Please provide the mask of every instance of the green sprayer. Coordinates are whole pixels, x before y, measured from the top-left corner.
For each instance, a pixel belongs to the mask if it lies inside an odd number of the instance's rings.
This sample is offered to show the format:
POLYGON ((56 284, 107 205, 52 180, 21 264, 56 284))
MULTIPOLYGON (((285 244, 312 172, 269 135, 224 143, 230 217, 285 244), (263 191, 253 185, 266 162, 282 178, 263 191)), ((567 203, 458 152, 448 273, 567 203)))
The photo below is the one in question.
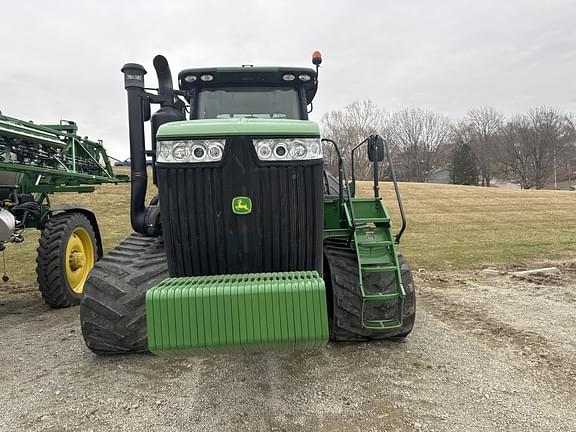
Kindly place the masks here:
POLYGON ((61 121, 56 124, 38 124, 0 114, 0 251, 4 251, 9 243, 21 243, 24 239, 24 229, 31 228, 42 230, 37 253, 37 275, 39 288, 46 303, 55 309, 79 304, 88 274, 103 252, 101 237, 96 217, 89 209, 74 205, 51 205, 50 194, 65 192, 89 193, 94 191, 97 184, 127 182, 129 177, 115 175, 102 142, 79 136, 77 123, 70 121, 61 121))
POLYGON ((314 68, 252 66, 185 69, 178 74, 178 89, 174 89, 168 61, 161 55, 153 61, 159 84, 155 92, 144 86, 145 67, 131 63, 122 67, 128 99, 131 163, 131 223, 135 232, 96 264, 87 281, 80 312, 82 330, 87 346, 97 354, 136 352, 173 353, 207 353, 237 351, 315 349, 329 342, 403 338, 411 332, 415 317, 415 296, 411 271, 396 248, 406 224, 387 143, 376 134, 359 143, 351 155, 352 168, 356 149, 364 148, 374 168, 374 197, 355 198, 354 175, 348 184, 338 143, 321 137, 318 124, 308 120, 308 113, 317 90, 320 53, 313 53, 314 68), (379 163, 387 157, 402 218, 400 231, 394 236, 388 211, 379 195, 379 163), (152 175, 159 194, 146 206, 146 156, 153 158, 152 175), (334 177, 324 170, 323 150, 329 147, 338 155, 338 173, 334 177), (144 124, 150 120, 151 149, 145 147, 144 124), (150 104, 160 104, 160 109, 151 115, 150 104))

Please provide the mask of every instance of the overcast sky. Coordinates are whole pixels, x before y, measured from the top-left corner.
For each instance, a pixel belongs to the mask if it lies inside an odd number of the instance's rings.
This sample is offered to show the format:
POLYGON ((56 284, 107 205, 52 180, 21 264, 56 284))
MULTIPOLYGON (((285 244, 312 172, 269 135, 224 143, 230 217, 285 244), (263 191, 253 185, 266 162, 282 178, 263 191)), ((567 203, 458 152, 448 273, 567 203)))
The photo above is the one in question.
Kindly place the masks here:
POLYGON ((149 72, 147 85, 156 86, 152 65, 153 56, 160 53, 168 58, 174 75, 185 67, 250 64, 261 65, 309 65, 312 50, 321 50, 324 59, 313 119, 319 121, 323 113, 343 107, 354 100, 369 99, 390 111, 411 107, 423 107, 455 117, 472 107, 492 106, 509 115, 542 105, 549 105, 576 112, 576 2, 572 0, 529 1, 525 0, 347 1, 276 1, 272 0, 216 1, 108 1, 58 1, 22 0, 4 1, 0 9, 0 109, 4 114, 40 122, 53 122, 61 118, 77 120, 83 135, 103 139, 111 155, 122 158, 128 156, 126 100, 120 68, 126 62, 142 63, 149 72))

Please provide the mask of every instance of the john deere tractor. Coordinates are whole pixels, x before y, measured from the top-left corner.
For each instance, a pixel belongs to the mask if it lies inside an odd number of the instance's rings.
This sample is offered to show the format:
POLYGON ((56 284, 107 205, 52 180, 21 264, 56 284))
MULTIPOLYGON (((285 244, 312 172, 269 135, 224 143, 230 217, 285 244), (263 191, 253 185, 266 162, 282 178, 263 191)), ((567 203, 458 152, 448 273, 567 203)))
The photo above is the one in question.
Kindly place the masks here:
POLYGON ((396 248, 406 224, 387 143, 375 134, 357 145, 351 156, 352 168, 356 150, 364 149, 374 167, 374 197, 355 198, 355 177, 348 183, 338 145, 333 140, 321 139, 318 125, 307 118, 318 87, 319 52, 312 55, 315 68, 283 67, 188 68, 178 73, 178 89, 174 89, 167 59, 158 55, 153 62, 159 82, 156 92, 144 86, 145 67, 131 63, 122 68, 128 99, 131 163, 131 222, 135 232, 97 263, 87 281, 80 311, 82 331, 87 346, 97 354, 136 352, 171 353, 311 349, 325 345, 329 339, 340 341, 361 341, 377 339, 402 339, 411 332, 415 317, 415 295, 411 272, 396 248), (389 213, 379 195, 379 162, 387 158, 402 217, 401 230, 393 236, 389 213), (145 201, 147 185, 146 156, 153 158, 152 175, 159 194, 146 206, 145 201), (324 170, 323 151, 329 148, 337 154, 338 172, 335 178, 324 170), (151 121, 151 150, 145 149, 144 122, 151 121), (160 109, 151 115, 150 104, 160 104, 160 109))

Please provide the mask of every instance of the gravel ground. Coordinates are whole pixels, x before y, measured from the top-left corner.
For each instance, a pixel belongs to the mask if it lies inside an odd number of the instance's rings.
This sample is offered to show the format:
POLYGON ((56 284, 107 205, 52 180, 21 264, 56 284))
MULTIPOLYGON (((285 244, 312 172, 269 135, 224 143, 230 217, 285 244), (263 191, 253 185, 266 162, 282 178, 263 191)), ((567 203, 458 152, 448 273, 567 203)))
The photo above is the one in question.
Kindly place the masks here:
POLYGON ((288 431, 305 430, 338 431, 576 431, 576 265, 564 264, 560 274, 519 278, 508 276, 484 277, 471 273, 417 273, 418 315, 415 331, 404 343, 332 344, 320 352, 284 354, 269 353, 237 356, 194 357, 179 359, 140 355, 105 358, 95 357, 84 345, 79 331, 78 308, 54 311, 44 305, 34 286, 6 286, 0 289, 0 431, 100 431, 257 430, 288 431))

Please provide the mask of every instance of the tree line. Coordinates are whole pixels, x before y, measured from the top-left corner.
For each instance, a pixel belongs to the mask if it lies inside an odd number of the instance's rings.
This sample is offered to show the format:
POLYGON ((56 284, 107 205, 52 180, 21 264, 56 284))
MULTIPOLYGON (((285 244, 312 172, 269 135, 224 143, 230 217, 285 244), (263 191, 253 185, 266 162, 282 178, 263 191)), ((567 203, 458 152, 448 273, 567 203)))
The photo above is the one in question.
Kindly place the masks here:
MULTIPOLYGON (((369 135, 377 132, 389 143, 397 176, 400 181, 425 182, 438 169, 448 169, 452 183, 490 187, 496 179, 516 182, 524 189, 541 189, 552 181, 573 181, 573 171, 576 167, 576 117, 552 107, 540 107, 509 117, 490 107, 471 109, 462 118, 454 119, 426 109, 413 108, 391 113, 385 111, 369 101, 354 102, 341 110, 331 111, 322 117, 323 136, 336 140, 340 147, 349 173, 350 167, 350 150, 369 135)), ((367 159, 364 148, 360 148, 355 164, 356 177, 369 179, 372 167, 367 159)), ((326 145, 325 154, 328 165, 335 171, 337 163, 336 154, 326 145)))

